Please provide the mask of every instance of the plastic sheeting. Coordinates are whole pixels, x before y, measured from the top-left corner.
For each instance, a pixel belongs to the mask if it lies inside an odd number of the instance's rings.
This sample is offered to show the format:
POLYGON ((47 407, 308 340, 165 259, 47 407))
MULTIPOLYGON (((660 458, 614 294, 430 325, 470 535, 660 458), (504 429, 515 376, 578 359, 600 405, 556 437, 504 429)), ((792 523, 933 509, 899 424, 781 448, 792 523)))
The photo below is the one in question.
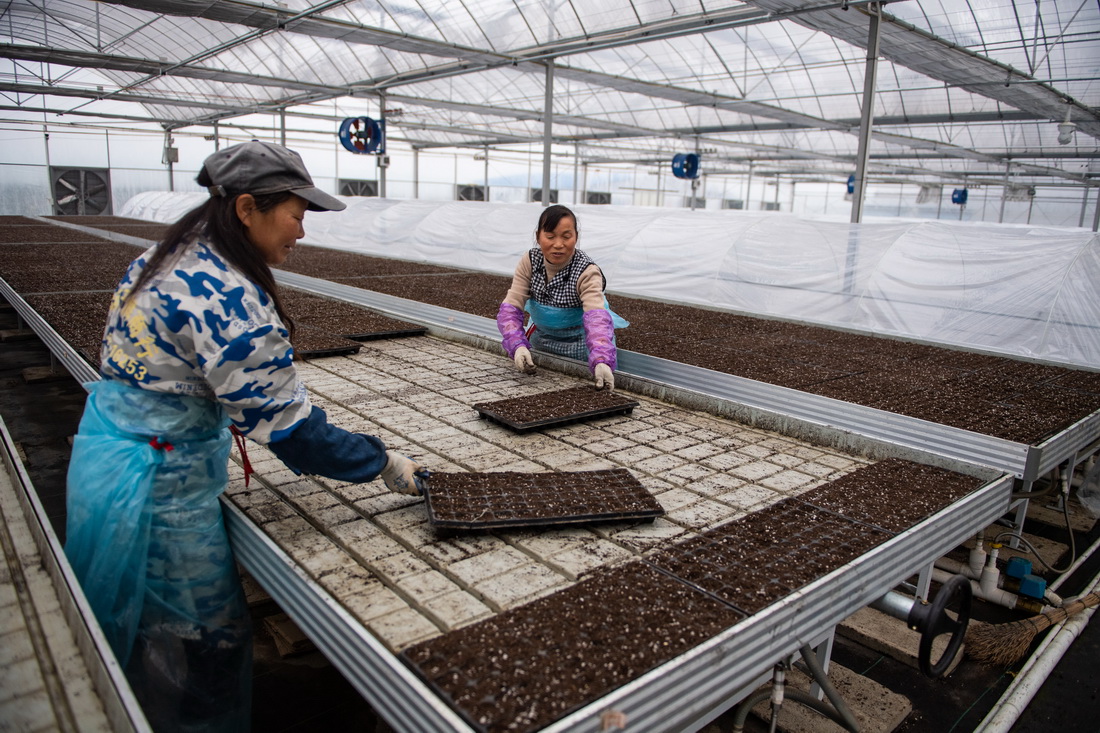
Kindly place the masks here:
MULTIPOLYGON (((604 269, 611 292, 903 337, 1100 369, 1100 236, 1093 232, 999 225, 939 222, 833 223, 769 213, 577 205, 580 244, 604 269)), ((346 211, 307 216, 305 242, 343 250, 511 275, 520 255, 532 245, 540 204, 404 201, 350 197, 346 211)), ((125 203, 120 215, 170 223, 204 199, 206 194, 153 192, 140 195, 125 203)))

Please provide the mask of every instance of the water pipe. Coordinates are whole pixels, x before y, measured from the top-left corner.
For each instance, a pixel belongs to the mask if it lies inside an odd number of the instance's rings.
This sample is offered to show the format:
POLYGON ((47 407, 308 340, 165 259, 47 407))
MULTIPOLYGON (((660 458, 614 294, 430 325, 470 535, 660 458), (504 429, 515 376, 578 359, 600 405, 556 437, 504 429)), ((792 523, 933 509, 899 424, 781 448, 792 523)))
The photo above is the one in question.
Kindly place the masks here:
MULTIPOLYGON (((1090 607, 1066 620, 1057 630, 1047 634, 1024 666, 1017 674, 1002 696, 975 730, 975 733, 1008 733, 1032 699, 1048 678, 1072 643, 1087 626, 1097 607, 1090 607)), ((1100 590, 1100 573, 1093 579, 1082 595, 1100 590)))
MULTIPOLYGON (((962 575, 973 580, 978 580, 981 574, 975 574, 969 565, 950 558, 940 558, 934 562, 934 568, 955 575, 962 575)), ((1011 593, 1017 593, 1019 588, 1019 582, 998 572, 996 587, 1011 593)), ((1054 607, 1062 607, 1066 601, 1054 591, 1053 586, 1048 586, 1044 592, 1043 601, 1048 605, 1054 607)), ((984 599, 991 602, 1000 602, 990 598, 984 599)))
MULTIPOLYGON (((1001 573, 996 564, 1000 545, 993 542, 991 551, 987 554, 985 562, 978 579, 970 578, 973 594, 983 600, 996 603, 1010 609, 1018 608, 1038 613, 1049 610, 1049 607, 1038 601, 1009 592, 1000 588, 1001 573)), ((940 583, 947 583, 955 575, 947 570, 933 566, 932 579, 940 583)), ((968 566, 965 571, 971 571, 968 566)), ((966 572, 962 573, 969 577, 966 572)))

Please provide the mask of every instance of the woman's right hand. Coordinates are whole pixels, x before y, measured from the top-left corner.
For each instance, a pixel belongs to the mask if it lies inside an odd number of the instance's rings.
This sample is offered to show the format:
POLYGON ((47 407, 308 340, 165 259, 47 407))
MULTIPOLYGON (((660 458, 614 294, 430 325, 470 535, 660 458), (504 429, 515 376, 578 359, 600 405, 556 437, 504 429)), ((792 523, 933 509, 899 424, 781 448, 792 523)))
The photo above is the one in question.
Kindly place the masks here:
POLYGON ((513 357, 516 368, 520 371, 527 374, 532 374, 536 372, 536 366, 534 363, 529 349, 521 346, 516 349, 513 357))
POLYGON ((416 462, 404 456, 393 451, 387 451, 387 464, 380 474, 385 484, 389 490, 410 495, 420 495, 423 491, 423 482, 426 475, 422 466, 416 462))

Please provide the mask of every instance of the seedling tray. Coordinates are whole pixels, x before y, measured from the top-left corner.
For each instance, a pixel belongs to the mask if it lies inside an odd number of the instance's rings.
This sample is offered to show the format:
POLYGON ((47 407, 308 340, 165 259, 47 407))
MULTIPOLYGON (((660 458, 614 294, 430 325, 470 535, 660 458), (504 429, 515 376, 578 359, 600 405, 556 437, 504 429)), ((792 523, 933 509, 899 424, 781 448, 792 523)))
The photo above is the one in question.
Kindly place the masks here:
POLYGON ((424 335, 429 331, 426 327, 411 328, 388 330, 382 330, 363 333, 347 334, 342 334, 344 338, 356 341, 364 341, 388 339, 424 335))
POLYGON ((303 359, 355 354, 362 348, 360 343, 322 331, 318 329, 303 325, 298 325, 292 342, 297 356, 303 359))
POLYGON ((481 417, 498 423, 520 433, 552 426, 558 426, 603 417, 621 414, 629 414, 639 403, 618 393, 606 390, 598 390, 593 386, 582 386, 534 395, 474 404, 473 407, 481 417))
POLYGON ((597 522, 651 520, 664 514, 664 510, 653 495, 625 468, 593 471, 545 473, 498 472, 472 473, 446 473, 432 472, 425 495, 430 524, 437 529, 479 531, 505 528, 585 524, 597 522))

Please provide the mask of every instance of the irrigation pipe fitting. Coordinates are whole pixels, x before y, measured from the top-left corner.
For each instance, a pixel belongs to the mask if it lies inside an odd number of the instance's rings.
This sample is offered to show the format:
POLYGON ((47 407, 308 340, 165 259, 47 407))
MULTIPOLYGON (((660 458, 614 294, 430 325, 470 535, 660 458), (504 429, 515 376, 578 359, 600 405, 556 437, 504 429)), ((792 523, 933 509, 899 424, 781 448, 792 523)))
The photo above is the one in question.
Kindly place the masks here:
MULTIPOLYGON (((1097 607, 1091 607, 1066 620, 1057 630, 1045 636, 1034 653, 1023 667, 998 701, 976 729, 974 733, 1007 733, 1015 723, 1073 642, 1087 626, 1097 607)), ((1093 579, 1082 595, 1100 589, 1100 573, 1093 579)))

